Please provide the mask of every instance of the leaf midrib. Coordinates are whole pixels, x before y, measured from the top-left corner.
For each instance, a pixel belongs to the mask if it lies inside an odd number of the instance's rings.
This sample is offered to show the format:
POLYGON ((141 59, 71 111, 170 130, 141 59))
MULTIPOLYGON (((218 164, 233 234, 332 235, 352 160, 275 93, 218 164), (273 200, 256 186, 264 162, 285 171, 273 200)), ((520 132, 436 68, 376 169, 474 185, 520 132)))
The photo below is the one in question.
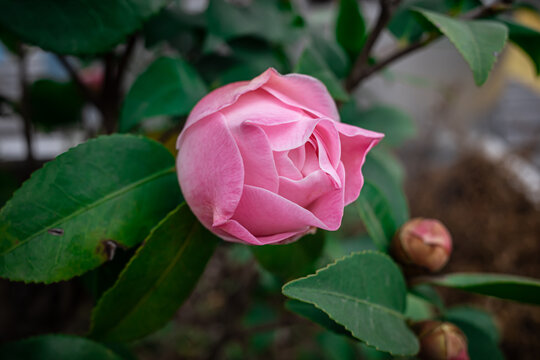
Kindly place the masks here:
POLYGON ((147 183, 164 175, 174 172, 175 168, 176 167, 172 166, 162 170, 139 180, 108 194, 94 202, 77 210, 65 217, 49 225, 45 226, 40 230, 28 236, 0 253, 1 256, 14 250, 18 247, 25 244, 45 232, 49 229, 54 228, 63 223, 98 206, 107 201, 120 196, 129 191, 147 183))
MULTIPOLYGON (((152 286, 150 286, 143 296, 141 296, 134 306, 113 326, 108 329, 107 331, 103 332, 101 337, 106 337, 106 335, 111 333, 116 329, 128 319, 129 319, 130 315, 136 312, 147 300, 151 296, 155 289, 159 288, 159 287, 177 264, 184 252, 186 248, 192 239, 194 234, 198 228, 198 223, 194 222, 188 234, 184 243, 178 251, 174 258, 162 273, 152 286)), ((111 292, 115 291, 113 286, 113 288, 111 288, 111 292)), ((126 268, 126 273, 130 269, 126 268)), ((121 281, 122 277, 120 277, 118 281, 121 281)), ((103 299, 107 299, 104 294, 103 299)))
MULTIPOLYGON (((304 291, 311 292, 317 294, 324 294, 333 296, 355 302, 363 305, 370 306, 382 311, 390 314, 401 319, 405 319, 405 316, 401 313, 395 310, 386 307, 379 304, 373 303, 363 299, 353 297, 349 295, 334 291, 320 289, 316 288, 300 287, 297 289, 304 291)), ((295 297, 299 300, 309 302, 317 306, 321 306, 312 300, 301 299, 291 294, 287 296, 295 297)), ((328 313, 325 309, 324 311, 328 313)))

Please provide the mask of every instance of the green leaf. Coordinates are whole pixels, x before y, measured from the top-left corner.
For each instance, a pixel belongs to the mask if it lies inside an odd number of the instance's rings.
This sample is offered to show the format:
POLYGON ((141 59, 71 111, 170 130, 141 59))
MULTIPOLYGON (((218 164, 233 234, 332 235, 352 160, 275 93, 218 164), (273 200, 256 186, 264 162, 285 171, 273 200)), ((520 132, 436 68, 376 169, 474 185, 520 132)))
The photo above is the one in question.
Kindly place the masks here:
POLYGON ((365 180, 372 184, 376 184, 386 198, 391 209, 392 218, 394 219, 396 227, 399 227, 409 219, 409 210, 403 186, 393 175, 384 160, 384 158, 377 157, 376 153, 370 151, 362 168, 362 170, 365 180))
POLYGON ((418 351, 418 340, 406 325, 404 316, 406 291, 405 281, 397 265, 386 255, 374 252, 361 252, 344 258, 322 269, 318 270, 316 274, 289 282, 283 287, 282 292, 288 297, 313 304, 339 324, 343 325, 353 336, 369 345, 381 350, 397 355, 415 355, 418 351))
POLYGON ((438 0, 404 0, 394 13, 390 22, 389 21, 388 29, 399 41, 406 44, 418 41, 426 30, 432 29, 432 25, 424 19, 415 11, 413 9, 418 7, 419 8, 440 12, 447 12, 448 9, 444 1, 438 0))
POLYGON ((366 27, 365 22, 358 4, 357 0, 340 0, 336 24, 336 38, 338 43, 352 56, 357 55, 361 50, 364 44, 366 35, 366 27))
POLYGON ((164 326, 192 291, 212 254, 218 242, 197 220, 186 205, 182 204, 172 212, 155 227, 121 274, 115 285, 106 292, 95 307, 92 316, 92 324, 89 336, 101 340, 123 342, 135 340, 151 333, 164 326))
POLYGON ((380 251, 387 252, 390 245, 391 240, 398 228, 392 214, 391 206, 380 188, 366 181, 363 186, 359 198, 356 202, 359 214, 372 240, 380 251))
POLYGON ((137 125, 145 118, 161 115, 187 115, 193 107, 207 92, 206 86, 195 70, 191 66, 181 59, 166 57, 161 57, 152 63, 136 80, 127 95, 123 105, 119 127, 121 132, 125 132, 137 125))
POLYGON ((509 39, 527 54, 535 66, 537 75, 540 75, 540 48, 538 45, 540 42, 540 32, 538 31, 507 19, 499 19, 508 27, 509 33, 509 39))
POLYGON ((116 247, 130 247, 140 242, 155 224, 182 201, 174 166, 174 158, 168 150, 158 143, 146 138, 127 135, 101 136, 78 146, 59 156, 31 176, 0 211, 0 276, 19 281, 48 283, 72 278, 96 267, 114 256, 116 247))
POLYGON ((406 141, 412 138, 416 135, 417 131, 414 121, 408 114, 394 107, 382 105, 376 105, 364 110, 357 109, 356 113, 352 111, 345 113, 348 116, 342 121, 370 130, 380 132, 385 134, 382 143, 392 147, 400 146, 406 141))
POLYGON ((467 291, 495 297, 527 303, 540 305, 540 281, 535 279, 517 276, 498 274, 472 273, 454 273, 438 278, 427 279, 430 283, 441 286, 460 289, 467 291))
POLYGON ((344 89, 340 82, 333 73, 320 55, 310 46, 309 46, 304 49, 295 67, 294 72, 309 75, 319 79, 327 88, 333 98, 339 101, 348 101, 349 97, 348 93, 344 89))
POLYGON ((445 310, 445 306, 443 300, 434 287, 428 284, 421 284, 411 287, 410 292, 416 296, 421 298, 429 302, 435 306, 441 311, 445 310))
POLYGON ((453 319, 452 322, 460 328, 468 339, 468 352, 470 360, 483 360, 487 359, 494 360, 503 360, 504 356, 494 340, 482 329, 476 326, 475 322, 459 319, 453 319))
POLYGON ((12 32, 24 41, 52 52, 64 54, 90 54, 101 53, 109 50, 114 46, 124 41, 126 37, 140 28, 146 19, 155 14, 166 4, 168 0, 129 0, 119 1, 97 0, 42 0, 38 1, 30 0, 0 0, 0 25, 12 32))
POLYGON ((469 65, 472 70, 476 85, 480 86, 486 81, 499 53, 501 52, 506 42, 508 35, 508 30, 506 26, 496 21, 476 20, 461 20, 453 18, 427 10, 416 10, 421 14, 441 31, 454 45, 469 65))
POLYGON ((206 13, 209 32, 217 36, 227 40, 237 37, 249 35, 255 35, 274 42, 284 40, 288 35, 289 28, 287 25, 291 23, 291 19, 281 12, 278 6, 278 1, 272 0, 259 0, 246 2, 238 1, 210 0, 206 13))
POLYGON ((47 79, 42 79, 35 82, 31 85, 29 90, 30 100, 30 113, 32 122, 41 126, 47 129, 52 129, 58 126, 70 124, 78 122, 81 118, 82 108, 84 104, 84 100, 76 86, 73 82, 59 82, 47 79))
POLYGON ((0 358, 4 360, 70 360, 74 359, 81 360, 121 360, 121 357, 117 355, 114 351, 98 343, 84 338, 70 335, 43 335, 35 337, 5 344, 0 347, 0 358))
POLYGON ((467 322, 476 327, 489 336, 494 343, 498 343, 500 336, 499 331, 492 315, 484 310, 474 308, 465 306, 460 306, 458 307, 454 307, 446 310, 444 314, 444 320, 451 322, 467 322))
POLYGON ((405 316, 413 321, 418 321, 425 320, 433 318, 434 313, 432 304, 422 298, 409 293, 407 296, 407 302, 405 316))
POLYGON ((344 335, 351 336, 350 332, 341 325, 337 323, 333 320, 323 311, 318 309, 317 307, 310 303, 297 300, 293 299, 288 299, 285 304, 285 307, 289 310, 320 325, 325 328, 338 334, 344 335))
POLYGON ((325 232, 322 230, 318 230, 314 235, 306 235, 299 240, 289 244, 281 245, 274 245, 252 246, 250 248, 260 265, 283 280, 289 280, 301 276, 307 275, 315 270, 315 262, 321 255, 325 242, 325 232))
POLYGON ((331 71, 335 74, 337 78, 341 79, 345 78, 348 74, 350 66, 350 61, 343 49, 333 40, 328 40, 315 31, 311 35, 311 44, 314 50, 320 55, 331 71))

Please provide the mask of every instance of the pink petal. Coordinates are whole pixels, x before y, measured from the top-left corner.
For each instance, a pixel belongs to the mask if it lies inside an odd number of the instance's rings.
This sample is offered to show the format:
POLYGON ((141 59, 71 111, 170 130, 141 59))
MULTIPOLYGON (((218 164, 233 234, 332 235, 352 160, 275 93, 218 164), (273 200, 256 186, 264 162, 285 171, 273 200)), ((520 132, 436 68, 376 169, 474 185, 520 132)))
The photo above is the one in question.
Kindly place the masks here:
POLYGON ((308 208, 311 203, 319 197, 328 192, 335 190, 335 188, 332 180, 322 169, 309 174, 307 177, 299 180, 295 180, 284 177, 279 177, 279 189, 278 194, 283 197, 295 203, 304 208, 308 208))
POLYGON ((244 170, 240 153, 232 135, 226 125, 223 115, 217 113, 209 116, 183 131, 179 138, 179 151, 176 164, 179 180, 185 200, 199 220, 209 229, 214 222, 219 222, 229 218, 233 215, 242 195, 244 179, 244 170), (212 139, 212 142, 202 141, 205 139, 212 139))
POLYGON ((244 180, 244 184, 261 187, 273 192, 277 192, 279 184, 278 175, 274 161, 274 157, 267 137, 264 131, 256 125, 245 122, 242 125, 232 128, 231 131, 242 156, 245 174, 244 180))
POLYGON ((361 172, 362 165, 369 150, 373 147, 382 139, 384 135, 380 133, 370 131, 346 124, 336 122, 335 125, 340 134, 341 144, 341 160, 343 163, 345 171, 345 195, 344 202, 346 206, 357 199, 363 184, 363 176, 361 172))
POLYGON ((269 69, 270 73, 270 77, 267 82, 263 85, 263 88, 285 103, 302 109, 318 117, 326 117, 334 120, 339 121, 339 115, 334 101, 323 84, 318 80, 310 76, 298 74, 290 74, 283 76, 278 73, 273 69, 269 69))
POLYGON ((281 233, 302 232, 311 226, 326 228, 326 226, 309 211, 286 199, 276 194, 261 188, 245 185, 242 196, 232 219, 237 221, 241 224, 252 234, 258 238, 281 233))
POLYGON ((253 245, 263 245, 276 243, 284 241, 288 241, 292 239, 297 238, 311 230, 309 227, 306 231, 300 232, 295 231, 275 234, 268 236, 264 236, 256 237, 249 232, 248 230, 235 220, 229 220, 225 223, 213 228, 213 232, 219 233, 222 238, 228 241, 235 242, 245 243, 253 245))
POLYGON ((290 157, 289 151, 284 151, 280 152, 273 152, 275 164, 277 171, 279 176, 288 178, 294 180, 302 180, 303 176, 299 169, 290 157))

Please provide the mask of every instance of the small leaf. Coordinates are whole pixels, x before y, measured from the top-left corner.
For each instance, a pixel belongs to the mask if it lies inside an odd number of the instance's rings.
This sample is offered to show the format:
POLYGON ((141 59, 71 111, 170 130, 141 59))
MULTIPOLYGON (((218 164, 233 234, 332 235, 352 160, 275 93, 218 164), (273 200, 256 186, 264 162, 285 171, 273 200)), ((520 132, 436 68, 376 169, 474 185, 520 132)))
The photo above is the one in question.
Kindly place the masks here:
POLYGON ((140 242, 155 224, 182 200, 174 166, 174 156, 160 144, 147 138, 124 135, 101 136, 80 145, 59 156, 34 173, 13 196, 0 211, 0 276, 16 281, 53 282, 72 278, 96 267, 113 257, 117 247, 130 247, 140 242))
POLYGON ((498 343, 500 336, 499 330, 492 315, 484 310, 464 306, 448 308, 444 313, 445 320, 452 322, 462 321, 463 322, 467 322, 475 326, 491 338, 494 343, 498 343))
POLYGON ((80 337, 69 335, 42 335, 10 343, 6 343, 0 347, 0 358, 4 360, 70 360, 74 359, 81 360, 121 360, 121 357, 117 355, 114 351, 96 342, 80 337))
POLYGON ((336 38, 338 43, 352 56, 357 55, 361 50, 364 44, 366 35, 366 27, 365 22, 358 4, 357 0, 340 0, 336 24, 336 38))
POLYGON ((344 79, 348 74, 350 66, 350 62, 344 50, 333 40, 329 40, 315 32, 311 34, 311 44, 313 48, 321 57, 338 79, 344 79))
POLYGON ((314 264, 321 254, 325 243, 325 232, 322 230, 318 230, 314 235, 305 235, 299 240, 289 244, 281 245, 274 245, 252 246, 250 248, 261 266, 284 280, 289 280, 301 276, 307 275, 315 270, 314 264))
POLYGON ((418 340, 406 325, 404 316, 406 291, 405 281, 397 265, 386 255, 374 252, 363 252, 354 254, 337 261, 323 269, 318 270, 316 274, 289 282, 282 289, 283 294, 294 299, 310 303, 327 314, 332 319, 346 328, 356 338, 375 348, 397 355, 415 355, 418 350, 418 340))
POLYGON ((479 87, 486 81, 498 55, 502 50, 506 42, 508 35, 508 30, 506 26, 496 21, 476 20, 461 20, 453 18, 427 10, 416 10, 421 14, 438 28, 455 46, 469 65, 473 73, 475 82, 479 87))
POLYGON ((412 294, 407 294, 407 304, 406 309, 405 316, 413 321, 418 321, 425 320, 433 318, 434 313, 432 304, 429 302, 419 297, 412 294))
POLYGON ((387 253, 391 240, 398 228, 392 214, 391 206, 380 188, 366 181, 363 186, 359 198, 356 202, 360 216, 372 240, 380 251, 387 253))
POLYGON ((531 28, 525 26, 507 19, 500 19, 508 28, 509 32, 509 39, 523 50, 529 57, 535 66, 537 75, 540 75, 540 48, 538 45, 540 42, 540 32, 531 28))
POLYGON ((370 130, 384 133, 385 137, 383 138, 382 143, 392 147, 401 145, 406 141, 414 137, 417 132, 415 124, 411 117, 406 113, 394 107, 380 105, 376 105, 364 110, 356 109, 356 111, 352 110, 347 111, 344 115, 343 121, 351 124, 357 126, 370 130))
POLYGON ((494 360, 504 360, 504 356, 494 340, 481 328, 477 327, 475 323, 462 319, 452 319, 452 322, 461 329, 467 338, 468 344, 468 352, 470 360, 483 360, 487 359, 494 360))
POLYGON ((161 57, 155 61, 138 77, 128 93, 124 102, 119 127, 121 132, 125 132, 137 125, 145 118, 161 115, 187 115, 195 104, 206 94, 207 90, 205 84, 194 69, 181 59, 166 57, 161 57))
POLYGON ((155 227, 121 274, 115 285, 104 294, 93 311, 90 337, 108 341, 122 342, 131 341, 149 334, 164 326, 192 291, 212 254, 217 243, 213 235, 206 231, 190 211, 187 205, 183 204, 173 211, 155 227))
POLYGON ((406 44, 415 42, 419 40, 424 32, 433 29, 433 26, 415 11, 413 10, 416 8, 420 8, 445 13, 449 10, 445 1, 421 0, 406 0, 401 2, 401 5, 396 9, 388 26, 388 30, 401 42, 406 44))
POLYGON ((300 73, 312 76, 319 79, 327 88, 333 98, 339 101, 346 101, 350 98, 347 92, 346 92, 340 82, 333 73, 323 59, 312 47, 308 46, 304 50, 295 67, 294 72, 300 73))
POLYGON ((441 286, 461 289, 467 291, 500 298, 533 304, 540 304, 540 281, 535 279, 517 276, 498 274, 472 273, 455 273, 438 278, 433 278, 428 280, 430 283, 441 286))
POLYGON ((410 292, 416 296, 421 298, 429 302, 435 306, 441 311, 445 310, 445 306, 443 300, 434 287, 428 284, 421 284, 411 287, 410 292))
POLYGON ((141 27, 145 20, 158 12, 169 1, 165 0, 129 0, 119 1, 97 0, 73 0, 69 1, 59 0, 19 0, 15 1, 7 0, 0 0, 0 25, 12 32, 24 41, 52 52, 64 54, 93 54, 105 52, 123 41, 128 36, 141 27))

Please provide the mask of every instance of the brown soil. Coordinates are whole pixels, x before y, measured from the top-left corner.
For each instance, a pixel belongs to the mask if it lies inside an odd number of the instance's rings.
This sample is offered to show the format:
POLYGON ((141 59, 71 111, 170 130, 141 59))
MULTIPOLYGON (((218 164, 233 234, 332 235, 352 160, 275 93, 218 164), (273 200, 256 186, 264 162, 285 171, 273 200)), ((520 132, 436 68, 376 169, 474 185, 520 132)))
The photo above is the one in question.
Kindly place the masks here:
MULTIPOLYGON (((452 166, 423 174, 408 184, 408 196, 410 203, 412 216, 419 216, 437 218, 444 222, 451 231, 454 241, 454 249, 451 260, 444 272, 461 272, 468 271, 506 273, 540 278, 540 212, 519 192, 509 185, 513 182, 501 168, 479 157, 467 157, 460 160, 452 166)), ((540 343, 537 338, 540 333, 540 308, 532 306, 475 295, 453 290, 445 290, 441 292, 449 304, 467 303, 477 305, 491 312, 497 318, 502 337, 501 345, 507 359, 537 359, 540 352, 540 343)))

